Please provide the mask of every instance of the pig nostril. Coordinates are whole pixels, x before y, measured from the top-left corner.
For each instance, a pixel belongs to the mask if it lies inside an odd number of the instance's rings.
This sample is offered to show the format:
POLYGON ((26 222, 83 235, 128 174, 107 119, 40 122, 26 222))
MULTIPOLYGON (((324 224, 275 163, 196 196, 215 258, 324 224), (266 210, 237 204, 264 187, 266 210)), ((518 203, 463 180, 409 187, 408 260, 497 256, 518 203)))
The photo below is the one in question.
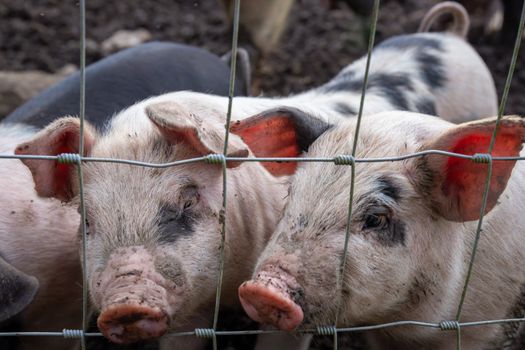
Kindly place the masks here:
POLYGON ((167 331, 168 325, 168 318, 165 312, 152 308, 139 305, 117 305, 109 308, 102 312, 97 321, 99 328, 106 338, 115 343, 123 344, 160 337, 167 331))

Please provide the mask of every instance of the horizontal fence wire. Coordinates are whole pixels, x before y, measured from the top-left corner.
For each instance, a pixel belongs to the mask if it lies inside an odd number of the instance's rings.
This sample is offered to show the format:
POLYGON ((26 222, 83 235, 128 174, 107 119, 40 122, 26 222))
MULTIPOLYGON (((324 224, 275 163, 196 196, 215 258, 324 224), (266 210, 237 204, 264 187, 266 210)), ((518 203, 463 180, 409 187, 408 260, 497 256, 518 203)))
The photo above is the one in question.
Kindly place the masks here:
MULTIPOLYGON (((87 157, 82 157, 77 154, 61 154, 56 156, 24 155, 0 154, 0 159, 26 159, 49 160, 61 161, 65 158, 75 159, 79 159, 83 162, 96 162, 111 163, 154 168, 166 168, 201 162, 220 165, 223 161, 240 162, 295 162, 299 163, 304 162, 320 162, 333 163, 337 165, 351 165, 351 163, 368 163, 391 162, 402 161, 428 155, 436 155, 453 157, 463 159, 469 159, 475 162, 482 163, 487 163, 487 154, 478 154, 470 155, 439 150, 427 150, 399 156, 360 158, 344 154, 331 157, 291 157, 287 158, 283 157, 231 157, 220 154, 213 154, 171 162, 161 163, 153 163, 122 159, 110 158, 87 157)), ((491 156, 492 161, 514 161, 525 160, 525 156, 491 156)), ((77 161, 68 161, 63 163, 77 164, 77 161)))
MULTIPOLYGON (((464 328, 496 325, 510 323, 518 323, 525 322, 525 318, 510 318, 506 319, 485 320, 468 322, 458 322, 454 320, 447 320, 436 323, 410 320, 385 323, 366 326, 346 327, 334 327, 330 326, 330 332, 326 332, 325 327, 321 326, 316 328, 300 329, 291 334, 299 334, 330 335, 332 331, 339 333, 343 333, 360 332, 407 326, 439 329, 445 331, 454 330, 458 327, 464 328)), ((90 332, 84 332, 81 330, 71 330, 67 329, 60 332, 0 332, 0 337, 7 337, 11 336, 24 337, 32 337, 45 336, 54 337, 75 338, 70 334, 77 333, 79 338, 81 333, 86 337, 103 337, 102 333, 90 332)), ((284 331, 276 330, 242 330, 236 331, 218 330, 213 333, 218 336, 234 336, 284 333, 284 331)), ((195 336, 199 333, 203 333, 203 329, 199 328, 194 331, 174 332, 169 333, 163 336, 165 337, 195 336)))
MULTIPOLYGON (((83 136, 80 137, 79 154, 61 154, 54 156, 24 155, 0 155, 0 159, 35 159, 45 161, 55 161, 65 164, 70 164, 77 167, 80 184, 80 205, 83 261, 83 302, 82 329, 65 329, 60 332, 0 332, 0 337, 34 337, 45 336, 72 339, 81 339, 81 347, 85 349, 85 337, 103 337, 101 333, 87 332, 88 316, 87 310, 86 237, 85 211, 83 193, 82 163, 99 162, 154 168, 167 168, 201 162, 209 164, 221 165, 223 170, 223 193, 222 214, 219 218, 221 225, 221 246, 219 258, 219 272, 214 315, 213 328, 198 328, 193 331, 171 332, 164 337, 194 336, 213 339, 213 349, 217 349, 216 337, 284 333, 278 330, 243 330, 237 331, 217 330, 224 259, 224 246, 226 231, 226 163, 230 161, 239 162, 323 162, 352 167, 352 184, 351 184, 347 227, 344 250, 346 254, 348 243, 349 228, 351 220, 355 165, 361 163, 396 162, 431 155, 435 155, 465 159, 478 163, 484 163, 489 165, 480 217, 460 303, 454 320, 444 320, 438 323, 408 320, 364 326, 346 327, 337 327, 337 312, 335 325, 323 325, 313 328, 300 329, 292 333, 299 334, 330 335, 334 336, 334 349, 337 349, 337 333, 359 332, 407 326, 439 329, 443 331, 457 331, 457 349, 461 348, 460 335, 463 328, 525 322, 525 318, 516 318, 460 322, 461 310, 468 287, 470 274, 474 265, 474 260, 481 231, 493 161, 520 161, 525 159, 520 156, 491 156, 492 150, 497 134, 496 126, 487 153, 468 155, 438 150, 429 150, 397 156, 370 158, 359 158, 355 156, 360 123, 365 99, 366 85, 379 8, 379 0, 374 0, 374 7, 365 75, 353 147, 351 155, 342 154, 331 157, 301 157, 287 158, 227 157, 227 152, 234 88, 238 28, 239 22, 240 0, 236 0, 234 6, 232 46, 232 56, 227 117, 225 128, 224 154, 210 154, 205 156, 164 163, 153 163, 122 159, 89 157, 83 156, 83 136)), ((85 0, 80 0, 80 68, 81 72, 80 103, 80 136, 84 131, 85 92, 85 0)), ((517 35, 511 62, 498 114, 497 126, 504 111, 517 58, 522 35, 517 35)), ((518 34, 523 31, 525 19, 525 3, 522 10, 518 34)), ((340 266, 338 278, 342 278, 345 266, 345 255, 340 266)), ((337 283, 341 289, 343 280, 337 283)))

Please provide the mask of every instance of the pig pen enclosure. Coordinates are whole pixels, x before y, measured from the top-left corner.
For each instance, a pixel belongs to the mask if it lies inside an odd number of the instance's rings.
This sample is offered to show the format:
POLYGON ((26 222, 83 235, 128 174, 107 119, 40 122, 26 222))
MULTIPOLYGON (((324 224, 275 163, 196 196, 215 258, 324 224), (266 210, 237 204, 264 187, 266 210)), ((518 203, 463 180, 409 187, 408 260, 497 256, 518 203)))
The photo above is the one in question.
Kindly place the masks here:
MULTIPOLYGON (((105 56, 100 43, 117 30, 147 28, 153 39, 187 43, 206 48, 221 55, 237 45, 237 32, 228 28, 226 16, 215 0, 189 1, 110 2, 99 0, 68 2, 50 0, 26 1, 7 0, 0 3, 0 70, 20 71, 38 69, 52 74, 68 63, 78 64, 79 50, 89 64, 105 56), (86 51, 80 51, 83 42, 86 51), (82 30, 84 20, 87 26, 82 30)), ((280 43, 268 52, 262 53, 248 43, 248 48, 255 62, 252 88, 256 94, 275 96, 298 92, 325 82, 344 66, 367 52, 368 46, 394 35, 414 32, 427 9, 439 1, 393 0, 375 1, 376 10, 367 18, 356 15, 344 1, 303 0, 295 3, 280 43)), ((493 75, 502 102, 499 115, 521 114, 525 105, 522 94, 525 83, 525 57, 519 49, 521 34, 515 42, 505 43, 483 32, 484 13, 473 12, 469 39, 486 62, 493 75)), ((459 304, 457 318, 437 323, 406 320, 388 324, 341 328, 329 324, 302 331, 315 335, 311 349, 367 349, 361 332, 389 327, 430 327, 457 334, 458 342, 457 349, 461 348, 460 337, 462 328, 497 323, 525 322, 525 318, 504 320, 481 320, 471 323, 461 323, 459 304)), ((200 329, 181 335, 210 338, 215 349, 248 349, 254 345, 254 335, 274 331, 259 331, 256 324, 245 316, 219 309, 217 304, 214 313, 214 328, 200 329)), ((0 333, 1 338, 13 337, 12 346, 16 346, 16 337, 43 336, 78 338, 86 349, 124 348, 131 349, 156 349, 156 344, 140 344, 121 347, 91 340, 101 336, 95 327, 90 328, 85 315, 83 330, 58 330, 54 333, 0 333)), ((485 154, 469 156, 440 152, 435 153, 485 163, 492 170, 491 146, 485 154)), ((352 170, 364 161, 351 155, 341 155, 328 160, 352 170)), ((90 162, 89 158, 76 155, 59 155, 46 158, 78 165, 78 175, 82 174, 81 162, 90 162)), ((223 177, 229 176, 224 163, 230 158, 218 154, 193 160, 223 165, 223 177)), ((477 238, 483 239, 480 216, 477 238)), ((470 265, 475 268, 475 246, 470 265)), ((393 161, 401 159, 385 158, 372 161, 393 161)), ((228 228, 223 226, 222 235, 228 234, 228 228)), ((468 279, 465 283, 464 293, 468 293, 468 279)), ((220 286, 217 290, 217 300, 220 300, 220 286)), ((81 225, 83 232, 85 241, 85 225, 81 225)), ((491 175, 489 170, 487 177, 487 185, 491 175)), ((84 310, 88 301, 84 297, 84 310)), ((522 33, 516 26, 515 33, 522 33)), ((150 163, 139 166, 155 166, 150 163)), ((341 269, 346 267, 343 259, 341 269)))

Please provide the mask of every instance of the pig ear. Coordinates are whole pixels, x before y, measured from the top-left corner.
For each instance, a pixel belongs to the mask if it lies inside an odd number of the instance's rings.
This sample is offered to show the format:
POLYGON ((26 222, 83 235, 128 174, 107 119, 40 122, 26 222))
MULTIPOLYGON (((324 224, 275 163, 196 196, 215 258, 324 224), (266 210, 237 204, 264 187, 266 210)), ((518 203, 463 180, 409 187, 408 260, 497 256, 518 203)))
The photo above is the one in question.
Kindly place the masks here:
MULTIPOLYGON (((214 153, 221 154, 223 151, 225 129, 223 124, 210 118, 205 120, 188 111, 182 106, 174 102, 162 102, 150 105, 146 107, 146 113, 149 118, 159 130, 164 137, 169 142, 174 144, 183 142, 189 145, 202 155, 214 153)), ((247 147, 240 138, 234 135, 230 135, 227 156, 232 157, 245 157, 250 153, 247 147)), ((240 165, 240 162, 228 162, 227 166, 231 168, 240 165)))
MULTIPOLYGON (((280 108, 269 110, 262 113, 243 120, 237 121, 230 128, 231 132, 240 136, 256 157, 299 157, 303 151, 307 151, 311 144, 332 125, 314 117, 298 109, 289 107, 280 107, 280 108)), ((290 175, 294 173, 297 166, 297 162, 262 162, 261 164, 266 167, 269 172, 276 176, 286 175, 290 175)))
MULTIPOLYGON (((50 155, 55 156, 62 153, 79 153, 79 129, 80 122, 78 118, 69 117, 65 117, 55 121, 34 136, 31 140, 20 145, 15 149, 15 154, 20 155, 50 155)), ((55 160, 22 159, 22 161, 30 170, 33 176, 36 191, 40 196, 47 197, 54 197, 64 201, 69 201, 75 194, 76 175, 74 171, 75 166, 68 164, 62 164, 55 160)), ((94 139, 94 132, 91 126, 86 123, 84 133, 84 155, 88 155, 92 147, 94 139)))
POLYGON ((34 277, 26 274, 20 271, 0 258, 0 322, 4 321, 14 316, 26 308, 30 304, 37 292, 39 287, 38 280, 34 277))
MULTIPOLYGON (((431 207, 441 214, 444 218, 454 221, 466 221, 475 220, 479 218, 484 188, 489 165, 476 163, 471 160, 437 155, 429 155, 415 161, 416 166, 417 186, 421 191, 431 202, 431 207)), ((426 145, 423 149, 434 149, 469 155, 487 152, 495 125, 496 119, 492 118, 475 122, 462 124, 450 129, 426 145)), ((504 117, 501 121, 493 151, 491 156, 519 156, 525 136, 525 120, 519 117, 504 117)), ((498 197, 504 191, 516 161, 493 161, 493 169, 487 203, 486 214, 497 204, 498 197)))

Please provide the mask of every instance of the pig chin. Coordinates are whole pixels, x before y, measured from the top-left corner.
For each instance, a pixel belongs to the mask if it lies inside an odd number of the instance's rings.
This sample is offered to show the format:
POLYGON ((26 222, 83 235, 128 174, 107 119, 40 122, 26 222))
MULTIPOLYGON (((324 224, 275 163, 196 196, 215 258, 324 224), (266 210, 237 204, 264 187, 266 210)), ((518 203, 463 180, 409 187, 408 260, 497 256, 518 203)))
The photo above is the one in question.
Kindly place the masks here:
POLYGON ((122 344, 156 338, 161 336, 169 329, 170 319, 181 300, 175 284, 165 278, 155 270, 153 257, 144 247, 135 246, 118 249, 111 254, 107 266, 103 271, 95 273, 91 290, 95 304, 100 306, 101 312, 97 322, 100 331, 112 342, 122 344))

